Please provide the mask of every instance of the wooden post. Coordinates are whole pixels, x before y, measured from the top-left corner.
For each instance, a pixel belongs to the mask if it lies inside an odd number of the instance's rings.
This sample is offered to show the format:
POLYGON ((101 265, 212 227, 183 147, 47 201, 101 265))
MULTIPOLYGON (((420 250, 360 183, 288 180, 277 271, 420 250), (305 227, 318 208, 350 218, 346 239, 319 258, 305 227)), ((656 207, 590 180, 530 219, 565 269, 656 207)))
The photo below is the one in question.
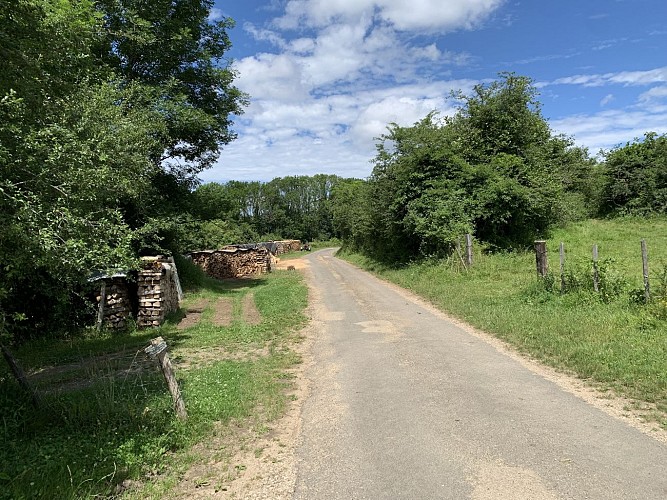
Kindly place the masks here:
POLYGON ((171 363, 167 351, 167 345, 161 336, 151 340, 151 345, 144 350, 150 357, 156 357, 165 379, 172 397, 176 414, 179 419, 184 420, 187 418, 187 414, 184 402, 176 379, 174 375, 171 363))
POLYGON ((649 277, 648 254, 647 246, 646 242, 643 238, 641 241, 642 258, 643 270, 644 290, 645 302, 648 303, 650 302, 650 294, 649 277))
POLYGON ((2 352, 3 356, 8 364, 12 373, 21 387, 30 397, 35 408, 39 408, 41 405, 41 401, 39 396, 29 383, 22 369, 10 352, 4 345, 0 344, 0 349, 2 352))
POLYGON ((564 270, 565 260, 565 255, 564 244, 562 241, 559 248, 560 262, 561 291, 563 294, 566 290, 565 274, 564 270))
POLYGON ((534 244, 536 259, 536 265, 538 277, 542 278, 546 276, 548 272, 548 261, 547 254, 546 241, 542 240, 536 240, 534 244))
POLYGON ((598 258, 598 248, 597 244, 594 244, 592 250, 593 272, 593 284, 595 292, 599 292, 599 281, 598 258))
POLYGON ((473 263, 473 253, 472 238, 471 234, 467 234, 465 235, 466 243, 466 266, 471 267, 473 263))
POLYGON ((104 322, 104 312, 106 297, 106 282, 102 281, 100 292, 100 300, 98 308, 98 312, 97 323, 96 327, 99 332, 101 330, 104 322))
POLYGON ((169 257, 167 261, 173 265, 173 275, 175 282, 177 290, 179 303, 183 300, 184 296, 177 270, 177 268, 175 263, 175 259, 173 257, 169 257))

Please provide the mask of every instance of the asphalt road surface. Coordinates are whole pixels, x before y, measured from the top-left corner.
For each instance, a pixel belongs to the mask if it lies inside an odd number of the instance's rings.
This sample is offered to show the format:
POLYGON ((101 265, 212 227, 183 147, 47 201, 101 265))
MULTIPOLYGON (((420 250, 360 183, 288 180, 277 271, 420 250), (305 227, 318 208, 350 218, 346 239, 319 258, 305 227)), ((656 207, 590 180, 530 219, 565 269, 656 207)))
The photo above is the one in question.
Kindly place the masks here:
POLYGON ((582 400, 480 336, 467 332, 413 298, 332 256, 331 249, 310 254, 309 278, 314 288, 314 319, 318 334, 313 345, 313 363, 308 374, 311 392, 302 409, 302 429, 297 451, 296 499, 648 499, 667 499, 667 445, 582 400))

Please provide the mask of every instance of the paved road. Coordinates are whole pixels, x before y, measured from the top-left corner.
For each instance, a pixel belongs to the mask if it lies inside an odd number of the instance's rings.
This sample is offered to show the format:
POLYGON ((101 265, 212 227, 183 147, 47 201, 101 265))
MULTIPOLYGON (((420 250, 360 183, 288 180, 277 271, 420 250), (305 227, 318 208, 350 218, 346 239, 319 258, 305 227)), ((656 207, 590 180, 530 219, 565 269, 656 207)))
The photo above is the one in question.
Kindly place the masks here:
POLYGON ((461 329, 404 294, 332 256, 331 249, 311 254, 309 275, 315 287, 315 320, 319 334, 313 346, 314 362, 308 373, 312 390, 302 409, 302 432, 297 451, 296 499, 576 499, 667 499, 667 446, 583 401, 480 338, 461 329))

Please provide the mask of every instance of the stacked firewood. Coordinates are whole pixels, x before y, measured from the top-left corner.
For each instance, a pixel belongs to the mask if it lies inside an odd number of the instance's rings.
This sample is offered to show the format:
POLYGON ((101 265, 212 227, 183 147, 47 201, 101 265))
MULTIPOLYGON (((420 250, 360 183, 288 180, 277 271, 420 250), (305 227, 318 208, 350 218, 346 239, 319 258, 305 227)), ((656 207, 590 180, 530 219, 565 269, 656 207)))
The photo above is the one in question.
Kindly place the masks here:
POLYGON ((139 327, 160 326, 168 313, 177 309, 179 304, 178 293, 174 278, 173 263, 166 259, 158 257, 143 258, 143 269, 139 271, 137 281, 138 289, 137 293, 139 301, 137 323, 139 327))
POLYGON ((102 307, 103 313, 103 323, 106 328, 115 329, 122 329, 126 327, 128 319, 132 317, 132 311, 127 282, 124 277, 115 277, 102 280, 104 284, 96 298, 98 307, 104 296, 104 303, 102 307))
POLYGON ((294 251, 299 251, 301 248, 301 240, 283 240, 281 241, 276 241, 277 248, 276 255, 287 253, 294 251))
POLYGON ((238 278, 248 276, 269 272, 271 269, 271 255, 268 249, 264 247, 258 246, 254 248, 244 248, 232 246, 228 246, 219 250, 194 252, 190 254, 193 262, 202 268, 206 274, 212 277, 220 279, 238 278))

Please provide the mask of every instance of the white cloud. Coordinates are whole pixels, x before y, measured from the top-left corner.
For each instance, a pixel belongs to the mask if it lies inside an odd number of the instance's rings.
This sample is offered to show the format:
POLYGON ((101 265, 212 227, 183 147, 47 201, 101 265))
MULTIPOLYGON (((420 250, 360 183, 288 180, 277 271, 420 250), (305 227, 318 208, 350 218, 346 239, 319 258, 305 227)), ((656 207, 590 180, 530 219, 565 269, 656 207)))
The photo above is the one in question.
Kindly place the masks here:
POLYGON ((224 18, 225 16, 222 10, 218 8, 213 7, 210 11, 208 17, 208 21, 213 22, 218 21, 224 18))
POLYGON ((613 94, 607 94, 600 102, 600 106, 603 107, 610 103, 615 99, 613 94))
POLYGON ((667 133, 667 122, 666 107, 655 109, 637 107, 633 110, 623 109, 609 110, 594 114, 580 114, 549 122, 554 131, 574 136, 576 143, 587 147, 591 153, 595 154, 601 150, 608 150, 614 147, 643 136, 646 132, 652 131, 661 134, 667 133))
POLYGON ((324 172, 350 177, 367 177, 372 169, 370 162, 375 153, 375 138, 385 132, 388 124, 392 122, 407 126, 417 121, 435 109, 448 114, 452 109, 447 99, 451 90, 461 89, 469 90, 475 82, 463 80, 459 81, 399 85, 359 91, 351 94, 338 93, 319 97, 311 96, 301 101, 286 101, 278 99, 265 99, 254 102, 247 114, 236 122, 240 138, 225 148, 218 166, 203 173, 202 179, 206 181, 241 180, 258 180, 257 166, 261 166, 261 180, 269 180, 274 177, 288 175, 311 175, 324 172))
POLYGON ((249 34, 256 40, 261 41, 266 41, 270 43, 279 48, 284 48, 286 44, 285 40, 277 33, 271 30, 258 28, 252 23, 244 23, 244 30, 249 34))
POLYGON ((613 73, 585 75, 577 75, 554 80, 551 84, 582 85, 586 87, 595 87, 613 84, 619 84, 628 86, 641 85, 647 85, 657 83, 663 83, 667 82, 667 66, 645 71, 628 71, 613 73))
POLYGON ((282 101, 299 101, 306 98, 309 94, 309 88, 305 84, 302 68, 294 58, 288 55, 282 54, 277 55, 273 54, 262 53, 255 56, 242 59, 234 65, 239 74, 237 84, 240 89, 248 93, 255 99, 278 99, 282 101))
POLYGON ((659 87, 654 87, 647 91, 641 94, 638 99, 641 105, 650 105, 667 101, 667 86, 657 86, 659 87))
POLYGON ((409 2, 402 0, 288 0, 285 9, 285 15, 275 21, 276 25, 284 29, 293 29, 304 26, 317 28, 339 21, 348 21, 365 16, 384 21, 399 30, 431 30, 450 31, 460 29, 471 29, 484 20, 505 1, 503 0, 449 0, 445 3, 441 0, 413 0, 409 2))

